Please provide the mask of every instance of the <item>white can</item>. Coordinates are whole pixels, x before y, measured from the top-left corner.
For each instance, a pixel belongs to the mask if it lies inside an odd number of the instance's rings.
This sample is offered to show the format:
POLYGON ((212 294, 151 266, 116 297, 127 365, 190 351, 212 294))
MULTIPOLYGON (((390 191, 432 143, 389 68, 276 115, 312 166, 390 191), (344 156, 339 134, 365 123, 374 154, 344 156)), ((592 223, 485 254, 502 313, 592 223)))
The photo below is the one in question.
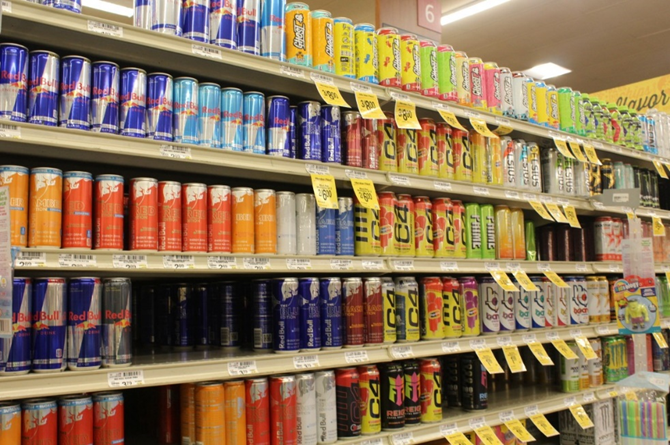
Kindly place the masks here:
POLYGON ((598 261, 610 261, 614 260, 614 253, 616 242, 615 244, 613 229, 613 221, 611 217, 597 217, 594 223, 594 247, 596 259, 598 261))
POLYGON ((295 214, 296 223, 297 255, 316 255, 317 248, 316 244, 316 202, 313 194, 296 194, 296 216, 295 214))
POLYGON ((541 167, 540 150, 536 142, 532 142, 528 144, 528 153, 529 175, 529 183, 530 189, 541 194, 542 190, 542 180, 541 167))
POLYGON ((602 365, 602 350, 601 341, 598 337, 594 339, 589 339, 592 348, 597 356, 596 358, 588 361, 589 387, 596 387, 600 386, 604 383, 602 365))
POLYGON ((503 295, 503 290, 491 277, 487 277, 480 280, 479 288, 480 314, 482 327, 481 327, 483 335, 499 333, 501 328, 499 316, 499 312, 500 300, 503 295))
POLYGON ((574 325, 589 324, 588 296, 586 280, 581 276, 571 276, 564 279, 564 280, 568 286, 566 289, 566 300, 568 305, 569 321, 569 325, 574 325))
POLYGON ((553 289, 555 296, 554 300, 556 303, 555 311, 557 315, 557 323, 555 326, 559 327, 570 326, 570 321, 567 298, 568 296, 567 288, 558 287, 552 283, 553 289))
POLYGON ((564 182, 563 159, 562 155, 555 149, 550 147, 541 151, 542 177, 543 190, 545 193, 556 194, 563 194, 564 190, 564 182))
POLYGON ((515 117, 513 89, 513 77, 510 69, 506 67, 500 67, 499 90, 501 93, 501 108, 502 112, 505 117, 515 117))
POLYGON ((563 194, 571 196, 575 195, 575 171, 574 166, 575 162, 572 158, 563 157, 564 188, 564 193, 563 194))
POLYGON ((520 72, 514 72, 512 81, 514 111, 514 117, 518 119, 527 121, 529 113, 528 107, 527 82, 532 82, 531 78, 520 72))
POLYGON ((528 293, 532 296, 531 305, 531 311, 532 329, 542 329, 546 327, 546 295, 545 290, 542 285, 542 277, 532 277, 531 281, 538 287, 538 291, 528 293))
POLYGON ((530 189, 530 170, 528 146, 524 140, 517 140, 515 143, 515 161, 517 170, 516 187, 520 189, 530 189))
POLYGON ((317 400, 315 382, 315 377, 313 373, 301 374, 296 375, 297 397, 297 404, 296 408, 297 420, 297 445, 312 445, 317 443, 317 400))
POLYGON ((281 255, 296 255, 297 252, 296 200, 294 192, 282 191, 276 193, 276 202, 277 208, 276 212, 277 236, 277 253, 281 255))
POLYGON ((320 371, 315 374, 316 397, 317 429, 317 444, 330 444, 337 441, 337 411, 334 407, 337 405, 336 396, 336 384, 334 371, 330 370, 326 371, 320 371))
POLYGON ((589 164, 580 162, 574 162, 574 183, 575 195, 581 197, 590 197, 590 188, 589 173, 590 171, 589 164))
POLYGON ((501 155, 503 171, 503 186, 508 187, 517 188, 516 180, 517 173, 515 151, 515 142, 510 137, 501 137, 501 155))
POLYGON ((515 299, 515 323, 517 331, 526 330, 530 329, 532 324, 531 309, 532 292, 527 291, 518 285, 519 292, 513 292, 515 299))
POLYGON ((600 292, 599 311, 601 323, 609 323, 611 318, 610 297, 610 289, 608 279, 604 276, 597 276, 600 292))
POLYGON ((600 323, 601 319, 601 301, 602 297, 600 291, 600 284, 595 276, 589 276, 586 280, 586 286, 588 298, 588 303, 587 303, 589 318, 589 323, 600 323))
POLYGON ((540 284, 536 283, 541 288, 545 296, 544 304, 545 302, 545 328, 552 328, 557 326, 557 307, 558 305, 556 288, 547 277, 541 277, 542 281, 540 284))
POLYGON ((621 219, 617 218, 612 218, 612 233, 614 241, 613 252, 613 261, 622 261, 622 255, 623 231, 623 223, 621 219))
POLYGON ((500 332, 509 333, 516 331, 515 316, 515 301, 517 293, 504 291, 503 296, 499 305, 500 332))

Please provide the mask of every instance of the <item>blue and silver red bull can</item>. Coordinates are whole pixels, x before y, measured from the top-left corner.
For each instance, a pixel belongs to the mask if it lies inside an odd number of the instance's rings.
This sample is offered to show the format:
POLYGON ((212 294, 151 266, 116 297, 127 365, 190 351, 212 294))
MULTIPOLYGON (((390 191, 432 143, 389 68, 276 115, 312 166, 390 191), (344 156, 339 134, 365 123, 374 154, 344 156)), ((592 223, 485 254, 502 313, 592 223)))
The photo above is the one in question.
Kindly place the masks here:
POLYGON ((200 145, 212 148, 221 148, 221 86, 215 83, 203 83, 199 85, 198 94, 198 103, 199 107, 198 120, 198 138, 200 145))
POLYGON ((243 93, 243 151, 258 154, 265 154, 266 150, 265 145, 265 99, 263 93, 252 91, 243 93))
POLYGON ((40 51, 30 51, 30 62, 28 100, 28 122, 42 125, 53 126, 57 126, 57 109, 59 85, 59 56, 53 52, 40 50, 40 51))
POLYGON ((91 82, 91 63, 89 59, 81 56, 68 56, 62 58, 60 66, 61 70, 60 79, 59 112, 59 126, 69 128, 86 130, 90 129, 91 82))
POLYGON ((342 348, 343 344, 342 313, 342 283, 340 277, 329 277, 320 279, 321 323, 322 347, 325 349, 335 349, 342 348))
POLYGON ((300 278, 299 282, 300 316, 300 351, 313 351, 321 348, 320 294, 320 284, 318 278, 300 278))
POLYGON ((133 0, 134 7, 133 22, 134 26, 139 28, 151 30, 152 26, 153 18, 153 13, 152 11, 154 2, 151 0, 133 0))
POLYGON ((67 350, 67 365, 70 370, 90 370, 100 368, 102 359, 101 354, 101 300, 102 288, 100 278, 71 278, 68 283, 68 293, 67 350))
POLYGON ((226 48, 237 49, 236 35, 237 35, 237 0, 212 0, 210 3, 210 17, 209 15, 210 24, 209 28, 210 34, 210 38, 209 43, 226 48))
POLYGON ((31 339, 32 329, 31 322, 32 282, 30 278, 22 278, 16 277, 13 280, 12 307, 12 337, 8 339, 3 339, 5 346, 2 351, 8 354, 4 372, 16 375, 27 373, 31 368, 31 355, 32 350, 31 339))
POLYGON ((138 68, 123 68, 121 71, 121 83, 120 106, 119 118, 121 135, 126 136, 142 138, 146 137, 146 88, 147 80, 146 71, 138 68))
POLYGON ((299 283, 297 278, 279 278, 272 281, 273 327, 274 325, 273 336, 274 350, 279 353, 292 352, 297 352, 300 348, 300 333, 299 308, 300 308, 298 292, 299 283))
POLYGON ((251 285, 253 318, 253 349, 256 351, 271 350, 273 347, 273 342, 272 301, 270 280, 253 280, 251 285))
POLYGON ((120 80, 119 67, 116 63, 105 61, 100 61, 92 63, 92 82, 91 105, 91 130, 95 132, 118 134, 119 130, 119 102, 120 80))
POLYGON ((102 324, 102 358, 104 367, 118 367, 129 366, 132 362, 132 321, 133 317, 132 308, 132 292, 130 278, 108 278, 103 281, 102 308, 103 313, 102 324))
POLYGON ((51 6, 58 9, 64 9, 76 13, 81 13, 82 5, 80 0, 44 0, 42 4, 47 6, 51 6))
POLYGON ((240 287, 240 283, 228 281, 215 284, 217 290, 211 294, 213 301, 210 308, 214 313, 216 321, 214 325, 218 328, 214 335, 215 339, 215 345, 227 349, 236 349, 240 347, 241 341, 240 328, 242 323, 240 321, 241 308, 240 304, 242 295, 240 287))
POLYGON ((289 153, 289 157, 295 159, 297 155, 297 106, 290 106, 290 116, 289 139, 290 146, 289 153))
POLYGON ((173 141, 173 80, 171 75, 164 73, 152 73, 148 75, 146 104, 147 108, 147 137, 154 140, 169 141, 173 141))
POLYGON ((317 205, 316 221, 317 247, 317 255, 336 255, 336 221, 338 218, 338 209, 331 209, 323 208, 317 205))
POLYGON ((322 162, 335 163, 341 164, 341 150, 340 107, 331 105, 321 105, 321 130, 322 162))
POLYGON ((66 280, 62 278, 36 278, 33 282, 32 302, 33 360, 33 372, 57 372, 65 369, 66 325, 67 308, 66 293, 66 280))
POLYGON ((173 129, 174 141, 179 143, 198 144, 198 81, 190 77, 181 77, 174 79, 173 114, 173 129))
POLYGON ((2 43, 0 49, 0 119, 9 120, 20 122, 25 122, 27 118, 28 84, 28 52, 27 48, 21 45, 10 43, 2 43))
MULTIPOLYGON (((157 32, 170 35, 182 36, 182 0, 149 0, 152 13, 152 19, 151 30, 157 32)), ((135 0, 141 3, 147 0, 135 0)), ((136 12, 137 10, 137 2, 136 4, 136 12)))
POLYGON ((272 156, 287 157, 291 157, 290 124, 290 108, 289 99, 284 96, 271 96, 266 99, 267 109, 266 119, 267 147, 267 154, 272 156))
POLYGON ((312 101, 306 101, 298 104, 297 133, 299 135, 297 143, 298 149, 297 158, 307 160, 316 160, 320 161, 322 157, 321 142, 321 106, 318 102, 312 101))
POLYGON ((285 26, 285 16, 286 0, 262 0, 261 17, 261 56, 280 61, 286 61, 286 41, 284 32, 285 26))
POLYGON ((254 55, 261 55, 260 33, 261 23, 260 19, 261 7, 261 0, 238 0, 237 29, 237 50, 254 55))
POLYGON ((231 88, 223 88, 221 94, 221 148, 225 150, 242 151, 244 147, 243 124, 243 92, 238 88, 229 87, 231 88))
POLYGON ((209 25, 209 0, 184 0, 182 7, 182 32, 184 37, 195 41, 209 43, 210 38, 209 25))
POLYGON ((354 237, 354 224, 353 203, 353 199, 348 197, 338 197, 338 216, 336 222, 336 255, 354 255, 354 248, 355 244, 354 237))

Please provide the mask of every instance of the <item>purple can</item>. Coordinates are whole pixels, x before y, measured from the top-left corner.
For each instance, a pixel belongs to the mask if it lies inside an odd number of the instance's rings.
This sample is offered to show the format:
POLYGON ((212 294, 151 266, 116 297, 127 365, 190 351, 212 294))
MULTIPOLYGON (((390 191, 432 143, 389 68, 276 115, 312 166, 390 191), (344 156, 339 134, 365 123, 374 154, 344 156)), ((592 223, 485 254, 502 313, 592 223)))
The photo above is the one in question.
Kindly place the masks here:
POLYGON ((8 354, 6 364, 4 371, 16 375, 27 373, 31 368, 31 336, 32 332, 31 321, 31 300, 32 282, 30 278, 22 278, 16 277, 13 279, 12 308, 12 326, 13 334, 11 338, 0 340, 4 343, 3 354, 8 354))
POLYGON ((120 127, 121 135, 126 136, 142 138, 146 137, 146 88, 147 80, 146 71, 138 68, 122 68, 121 73, 120 114, 120 127))
POLYGON ((297 142, 297 106, 290 106, 290 116, 289 139, 290 146, 289 151, 289 158, 296 159, 297 150, 296 146, 297 142))
POLYGON ((279 278, 272 281, 273 329, 273 339, 274 349, 276 353, 295 352, 300 349, 300 329, 299 312, 300 306, 298 292, 299 283, 297 278, 279 278))
POLYGON ((57 372, 65 369, 66 325, 67 308, 66 293, 66 280, 62 278, 35 278, 33 284, 32 300, 33 366, 33 372, 57 372))
POLYGON ((322 342, 323 349, 335 349, 342 348, 343 344, 342 325, 342 285, 340 277, 330 277, 320 279, 320 314, 322 342))
POLYGON ((230 88, 222 88, 221 95, 221 148, 225 150, 239 151, 243 151, 244 146, 243 123, 243 92, 238 88, 228 87, 230 88))
POLYGON ((320 298, 320 286, 318 278, 300 278, 299 282, 300 316, 300 351, 315 351, 321 348, 320 298))
POLYGON ((183 350, 190 349, 195 345, 195 307, 196 305, 189 284, 180 283, 175 285, 175 292, 172 294, 174 299, 173 305, 174 311, 173 337, 174 341, 174 348, 183 350))
POLYGON ((237 11, 237 49, 243 52, 255 55, 260 55, 261 51, 260 38, 260 30, 261 26, 260 19, 260 4, 261 0, 238 0, 237 11))
POLYGON ((263 94, 259 92, 252 91, 243 93, 243 125, 244 151, 259 154, 266 154, 265 141, 265 99, 263 94))
POLYGON ((321 106, 321 130, 322 162, 341 164, 341 159, 340 110, 339 106, 327 105, 321 106))
POLYGON ((209 0, 185 0, 182 4, 182 32, 183 37, 200 42, 209 43, 210 38, 209 27, 209 0))
POLYGON ((242 293, 240 287, 240 283, 234 282, 222 282, 216 284, 217 290, 216 295, 212 295, 213 303, 211 310, 215 314, 216 320, 215 325, 219 327, 216 335, 217 345, 225 349, 236 349, 240 347, 240 341, 241 337, 240 332, 241 322, 240 324, 242 293))
POLYGON ((479 302, 478 283, 474 277, 461 277, 459 280, 459 288, 462 298, 461 303, 463 308, 464 326, 463 336, 470 336, 479 335, 481 332, 481 324, 479 302))
POLYGON ((317 206, 316 220, 317 248, 317 255, 336 255, 336 223, 338 216, 338 209, 330 209, 317 206))
POLYGON ((57 126, 57 111, 59 84, 59 56, 53 52, 40 50, 40 51, 30 51, 30 62, 28 100, 28 122, 36 124, 51 126, 57 126))
POLYGON ((101 366, 101 282, 99 278, 71 278, 68 283, 68 293, 67 350, 67 365, 70 370, 87 370, 96 369, 101 366))
POLYGON ((89 59, 81 56, 66 56, 61 59, 61 64, 59 106, 59 126, 69 128, 86 130, 90 129, 91 80, 91 63, 89 59))
POLYGON ((25 122, 27 118, 28 64, 28 52, 27 48, 21 45, 10 43, 0 44, 0 119, 21 122, 25 122))
POLYGON ((272 318, 272 303, 270 281, 261 279, 252 281, 251 287, 253 316, 253 349, 256 351, 266 351, 273 349, 273 336, 272 331, 273 327, 272 318))
POLYGON ((320 161, 322 157, 321 148, 321 106, 318 102, 312 101, 306 101, 298 104, 297 124, 298 144, 298 158, 305 160, 315 160, 320 161))
POLYGON ((173 140, 173 80, 171 75, 163 73, 152 73, 148 75, 147 86, 147 137, 154 140, 169 141, 173 140))
POLYGON ((210 39, 209 43, 226 48, 237 49, 237 44, 236 40, 237 32, 237 0, 212 0, 210 3, 210 39))
POLYGON ((91 130, 95 132, 100 132, 118 134, 119 130, 119 67, 116 63, 105 61, 99 61, 92 64, 91 130))
POLYGON ((290 157, 291 150, 289 137, 290 133, 290 110, 289 99, 284 96, 271 96, 267 98, 266 130, 267 134, 266 138, 267 142, 267 154, 273 156, 286 157, 290 157))

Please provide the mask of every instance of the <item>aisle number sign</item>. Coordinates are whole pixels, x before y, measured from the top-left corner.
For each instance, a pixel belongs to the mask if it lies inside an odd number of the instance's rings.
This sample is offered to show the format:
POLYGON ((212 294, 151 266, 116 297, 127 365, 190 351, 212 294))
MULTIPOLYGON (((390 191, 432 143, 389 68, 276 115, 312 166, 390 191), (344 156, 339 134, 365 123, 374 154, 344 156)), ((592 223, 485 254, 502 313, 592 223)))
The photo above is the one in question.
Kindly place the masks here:
POLYGON ((417 117, 415 104, 409 100, 396 100, 395 105, 395 112, 394 110, 396 124, 399 129, 422 129, 417 117))
POLYGON ((311 177, 313 189, 318 206, 323 208, 332 209, 338 209, 338 201, 335 183, 333 176, 326 174, 320 174, 312 173, 311 177))
POLYGON ((356 196, 363 207, 378 210, 380 209, 374 185, 370 179, 361 179, 351 178, 351 184, 356 196))
POLYGON ((371 93, 356 91, 355 96, 359 111, 364 119, 385 119, 386 117, 380 106, 377 96, 373 93, 371 93))

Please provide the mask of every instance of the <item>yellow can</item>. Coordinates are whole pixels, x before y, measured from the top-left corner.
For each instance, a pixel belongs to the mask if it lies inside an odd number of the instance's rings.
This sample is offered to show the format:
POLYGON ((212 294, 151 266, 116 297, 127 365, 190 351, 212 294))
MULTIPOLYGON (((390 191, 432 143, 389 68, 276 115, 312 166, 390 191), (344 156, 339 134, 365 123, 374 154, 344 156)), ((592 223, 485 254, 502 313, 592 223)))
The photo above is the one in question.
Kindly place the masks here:
POLYGON ((458 338, 462 336, 463 332, 463 318, 460 288, 457 278, 445 277, 442 279, 443 285, 442 297, 443 299, 443 310, 444 338, 458 338))
POLYGON ((398 128, 396 132, 397 136, 397 148, 398 172, 409 174, 419 174, 418 163, 418 150, 417 131, 412 129, 402 129, 398 128))
POLYGON ((312 34, 310 10, 307 4, 299 2, 287 4, 285 16, 286 54, 287 60, 289 63, 301 66, 312 67, 312 34))
POLYGON ((415 221, 414 229, 415 241, 415 255, 418 257, 427 257, 431 258, 435 256, 433 241, 432 203, 428 197, 423 196, 414 197, 415 221))
POLYGON ((465 106, 472 106, 471 95, 469 64, 469 60, 467 54, 461 51, 457 51, 454 53, 456 72, 456 90, 458 98, 458 104, 465 106))
POLYGON ((370 209, 365 207, 360 204, 356 197, 354 197, 354 243, 355 255, 360 256, 378 256, 381 254, 380 233, 380 225, 379 210, 370 209))
POLYGON ((542 187, 542 174, 540 168, 541 163, 540 156, 540 149, 536 143, 532 142, 528 144, 528 150, 529 180, 532 190, 537 191, 541 191, 542 187))
POLYGON ((400 49, 401 47, 401 88, 406 91, 421 92, 421 75, 420 52, 420 44, 416 35, 410 34, 401 35, 400 49))
POLYGON ((559 129, 559 124, 560 118, 559 114, 558 93, 556 87, 553 85, 547 85, 547 110, 548 126, 555 129, 559 129))
POLYGON ((467 257, 467 242, 465 222, 465 208, 462 202, 455 199, 452 203, 453 210, 452 215, 454 235, 454 257, 463 259, 467 257))
POLYGON ((355 78, 355 57, 354 53, 355 45, 353 23, 351 19, 343 17, 334 18, 334 46, 335 74, 350 78, 355 78))
POLYGON ((355 64, 356 78, 359 80, 376 84, 378 81, 378 67, 377 36, 373 25, 365 23, 355 25, 354 29, 355 41, 355 64))
POLYGON ((402 194, 397 197, 395 205, 395 223, 394 238, 396 247, 396 251, 399 256, 415 256, 415 224, 414 203, 410 195, 402 194))
POLYGON ((433 234, 434 256, 442 258, 454 256, 453 229, 450 225, 454 222, 449 220, 454 218, 448 214, 453 214, 453 208, 450 198, 436 198, 432 200, 432 216, 433 234))
POLYGON ((539 81, 535 83, 535 105, 537 112, 537 124, 545 126, 548 122, 547 103, 547 88, 544 82, 539 81))
POLYGON ((419 174, 423 176, 427 176, 438 177, 439 165, 436 126, 434 119, 425 118, 420 119, 421 130, 418 130, 418 158, 419 174))
POLYGON ((386 256, 394 256, 397 254, 396 243, 394 235, 395 225, 395 206, 397 198, 393 192, 388 192, 384 191, 379 193, 378 198, 380 209, 380 229, 381 251, 381 255, 386 256))
POLYGON ((528 105, 528 118, 529 122, 534 123, 538 123, 537 95, 536 84, 532 78, 528 78, 526 82, 526 93, 528 105))
POLYGON ((421 360, 420 364, 421 410, 421 423, 430 423, 442 421, 442 390, 441 367, 440 362, 435 358, 421 360))
POLYGON ((503 185, 502 151, 500 138, 487 138, 487 143, 489 147, 488 151, 491 158, 491 184, 496 185, 503 185))
POLYGON ((397 172, 398 168, 396 134, 397 131, 394 118, 392 112, 386 112, 386 119, 378 120, 377 131, 377 139, 380 145, 380 155, 379 166, 380 170, 390 172, 397 172))
POLYGON ((322 10, 315 10, 310 13, 312 22, 312 59, 314 69, 329 73, 335 73, 334 44, 334 22, 329 11, 322 10))
POLYGON ((487 155, 487 147, 486 138, 482 135, 474 131, 472 131, 469 136, 470 140, 470 148, 472 152, 473 163, 472 178, 472 182, 480 184, 487 184, 490 174, 491 176, 490 159, 487 155))
POLYGON ((454 175, 456 180, 471 182, 473 181, 473 160, 468 133, 469 132, 456 129, 453 129, 452 133, 453 135, 452 144, 454 164, 454 175))
POLYGON ((436 130, 438 165, 438 177, 445 179, 454 179, 454 159, 452 145, 453 140, 451 127, 447 124, 443 122, 438 122, 436 126, 436 130))
POLYGON ((396 28, 386 27, 377 30, 377 43, 379 64, 378 68, 379 84, 383 86, 401 88, 401 53, 400 36, 396 28))

